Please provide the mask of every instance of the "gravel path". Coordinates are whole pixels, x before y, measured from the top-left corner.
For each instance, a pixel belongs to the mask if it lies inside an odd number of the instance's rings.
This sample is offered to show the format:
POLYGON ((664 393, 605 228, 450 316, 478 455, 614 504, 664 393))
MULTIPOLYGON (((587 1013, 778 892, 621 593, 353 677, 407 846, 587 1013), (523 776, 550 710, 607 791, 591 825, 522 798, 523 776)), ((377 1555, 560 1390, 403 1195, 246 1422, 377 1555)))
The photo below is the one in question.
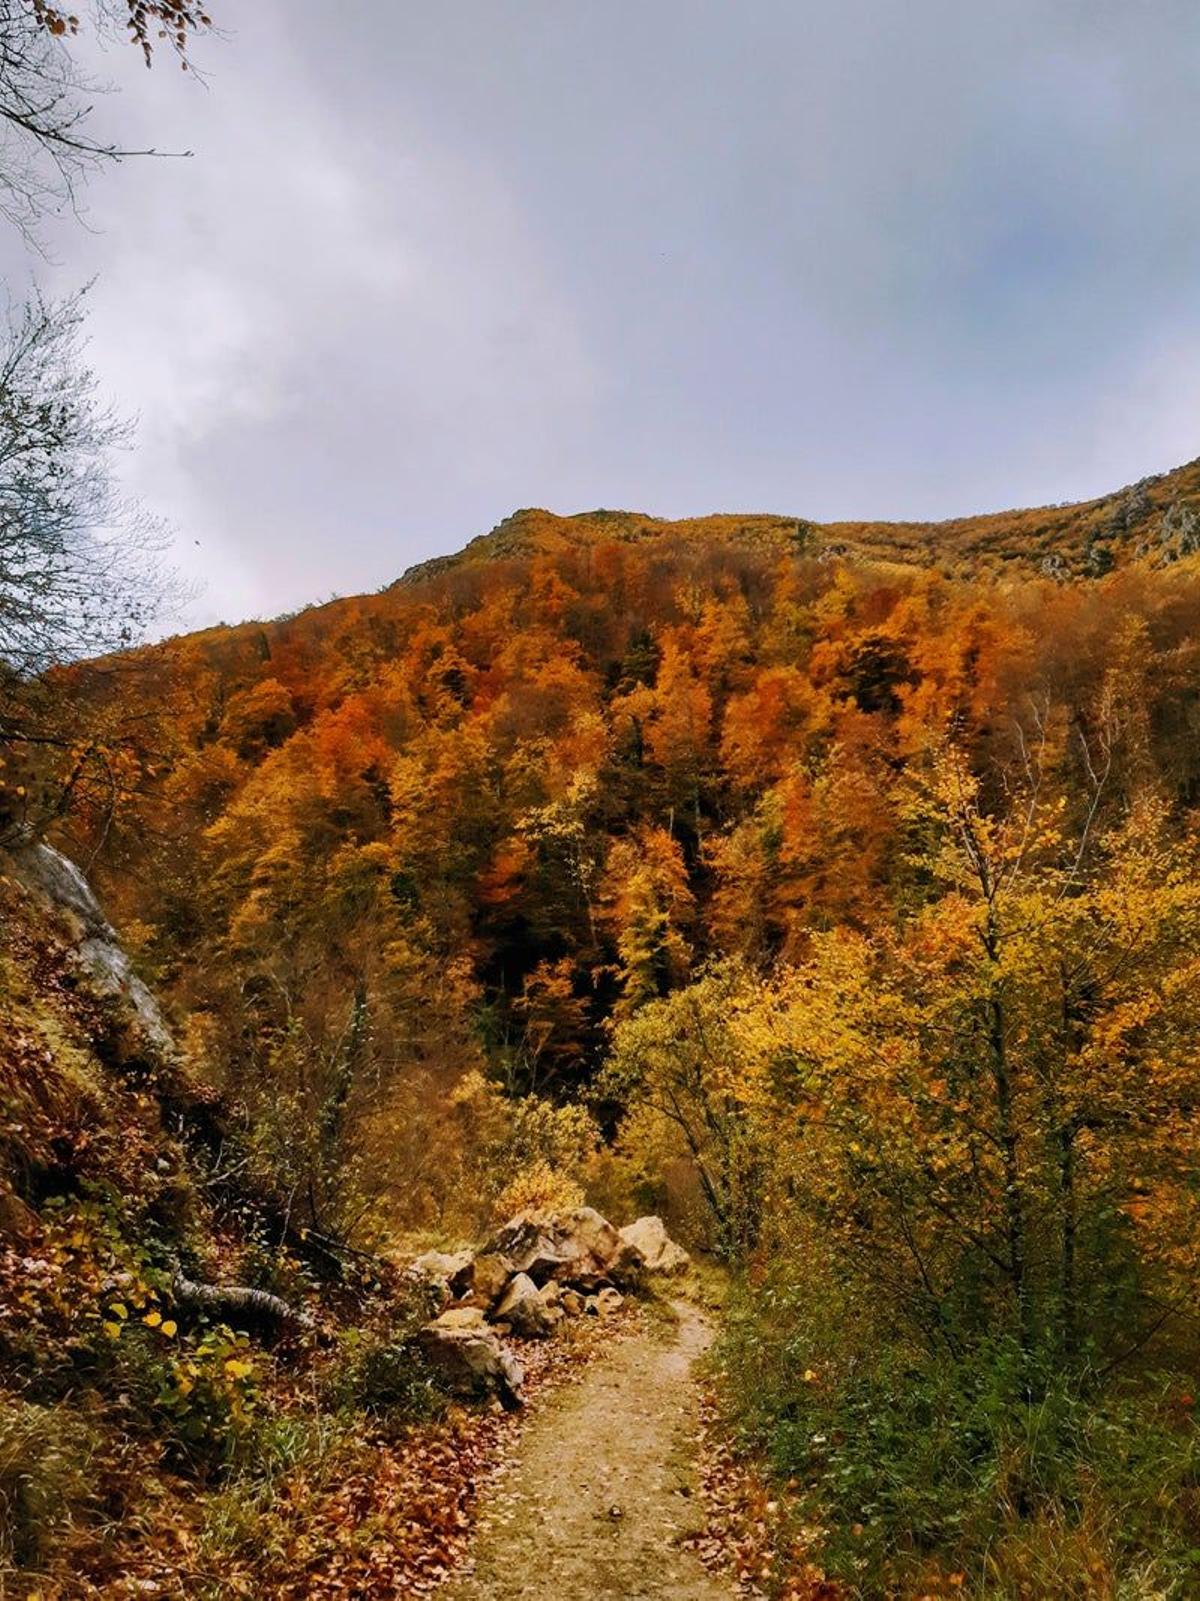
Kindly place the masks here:
POLYGON ((679 1323, 619 1341, 609 1355, 590 1365, 581 1380, 551 1401, 524 1432, 511 1464, 489 1495, 466 1569, 439 1592, 439 1601, 595 1601, 669 1597, 679 1601, 733 1601, 734 1587, 710 1575, 680 1542, 703 1525, 694 1462, 699 1413, 690 1367, 712 1336, 698 1310, 681 1301, 673 1306, 679 1323))

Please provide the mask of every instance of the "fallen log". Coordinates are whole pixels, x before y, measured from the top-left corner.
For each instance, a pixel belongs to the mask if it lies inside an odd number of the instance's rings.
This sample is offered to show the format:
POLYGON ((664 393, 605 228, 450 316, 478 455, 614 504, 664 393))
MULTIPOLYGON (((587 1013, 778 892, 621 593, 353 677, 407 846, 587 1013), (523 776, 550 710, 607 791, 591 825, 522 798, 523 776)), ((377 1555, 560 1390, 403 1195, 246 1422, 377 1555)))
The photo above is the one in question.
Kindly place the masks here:
POLYGON ((177 1267, 172 1284, 173 1297, 179 1306, 207 1313, 226 1321, 242 1316, 254 1321, 275 1324, 289 1324, 303 1328, 313 1328, 313 1320, 307 1312, 270 1292, 248 1286, 203 1284, 188 1278, 177 1267))

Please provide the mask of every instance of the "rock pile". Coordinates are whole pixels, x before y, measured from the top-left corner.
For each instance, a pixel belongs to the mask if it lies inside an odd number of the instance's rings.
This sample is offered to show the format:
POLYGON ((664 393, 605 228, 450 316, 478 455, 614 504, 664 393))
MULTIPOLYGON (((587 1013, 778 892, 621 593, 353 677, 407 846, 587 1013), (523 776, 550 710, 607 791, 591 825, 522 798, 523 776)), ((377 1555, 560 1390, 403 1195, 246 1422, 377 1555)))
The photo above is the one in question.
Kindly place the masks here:
POLYGON ((681 1273, 689 1264, 687 1252, 670 1239, 660 1218, 646 1217, 618 1230, 593 1208, 583 1207, 552 1215, 522 1213, 509 1220, 479 1251, 429 1252, 413 1261, 410 1268, 430 1289, 441 1310, 420 1332, 420 1347, 450 1389, 463 1394, 495 1394, 508 1408, 520 1405, 523 1373, 500 1337, 546 1338, 566 1319, 586 1314, 608 1318, 623 1304, 623 1293, 654 1276, 681 1273))

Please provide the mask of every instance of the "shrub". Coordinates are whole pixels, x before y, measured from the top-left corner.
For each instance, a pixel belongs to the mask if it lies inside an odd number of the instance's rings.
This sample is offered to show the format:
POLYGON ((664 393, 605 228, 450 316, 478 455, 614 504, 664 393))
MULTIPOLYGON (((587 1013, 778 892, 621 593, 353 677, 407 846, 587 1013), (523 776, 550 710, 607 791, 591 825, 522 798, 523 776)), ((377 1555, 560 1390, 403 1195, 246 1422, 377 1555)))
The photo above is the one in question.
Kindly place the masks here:
POLYGON ((1188 1396, 1166 1378, 1099 1387, 1094 1374, 1030 1373, 1028 1362, 1010 1338, 984 1342, 954 1359, 889 1338, 865 1305, 855 1305, 817 1269, 808 1283, 781 1274, 736 1296, 720 1356, 731 1420, 798 1498, 797 1516, 824 1529, 821 1563, 862 1596, 917 1593, 956 1571, 966 1592, 992 1596, 1192 1594, 1200 1576, 1200 1438, 1188 1396))
POLYGON ((493 1218, 498 1224, 519 1212, 552 1213, 577 1207, 583 1203, 584 1191, 580 1184, 546 1162, 540 1161, 518 1172, 500 1192, 493 1206, 493 1218))
POLYGON ((155 1325, 147 1327, 143 1320, 122 1325, 106 1355, 105 1389, 120 1395, 130 1424, 154 1434, 165 1446, 168 1463, 203 1475, 229 1466, 237 1455, 240 1443, 252 1427, 260 1402, 261 1357, 252 1350, 247 1336, 221 1325, 180 1334, 173 1323, 150 1313, 155 1325))
POLYGON ((357 1408, 396 1422, 408 1422, 437 1417, 445 1407, 447 1397, 415 1342, 412 1331, 401 1330, 384 1336, 354 1329, 345 1333, 340 1343, 340 1360, 331 1385, 332 1398, 339 1404, 357 1408))

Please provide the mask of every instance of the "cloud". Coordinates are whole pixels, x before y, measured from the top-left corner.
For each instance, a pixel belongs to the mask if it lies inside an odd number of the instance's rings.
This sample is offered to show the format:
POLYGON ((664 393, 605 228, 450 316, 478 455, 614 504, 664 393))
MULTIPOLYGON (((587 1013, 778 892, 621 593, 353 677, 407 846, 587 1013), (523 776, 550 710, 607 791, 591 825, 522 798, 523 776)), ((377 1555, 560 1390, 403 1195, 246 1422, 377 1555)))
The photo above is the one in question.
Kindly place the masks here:
POLYGON ((230 38, 205 45, 206 89, 110 50, 103 66, 122 86, 99 114, 124 140, 195 149, 191 161, 131 162, 92 185, 91 233, 66 224, 56 237, 58 284, 72 287, 95 273, 92 355, 106 389, 141 416, 141 445, 126 465, 131 485, 181 529, 181 550, 209 587, 198 618, 268 612, 387 581, 413 560, 460 544, 520 505, 625 505, 670 514, 759 507, 817 516, 927 516, 1090 494, 1197 453, 1192 354, 1200 343, 1200 108, 1200 14, 1182 0, 1017 0, 1005 7, 965 7, 956 0, 768 0, 749 8, 666 0, 654 5, 468 0, 448 10, 302 0, 227 1, 230 38))

